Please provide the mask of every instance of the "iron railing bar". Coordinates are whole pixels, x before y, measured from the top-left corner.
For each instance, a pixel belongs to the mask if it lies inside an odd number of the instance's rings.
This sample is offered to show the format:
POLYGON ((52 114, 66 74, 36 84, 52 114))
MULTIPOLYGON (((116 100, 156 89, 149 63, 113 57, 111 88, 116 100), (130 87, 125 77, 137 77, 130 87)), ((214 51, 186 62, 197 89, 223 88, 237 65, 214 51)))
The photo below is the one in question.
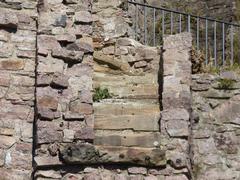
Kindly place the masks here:
POLYGON ((171 12, 170 15, 170 22, 171 20, 170 25, 170 32, 172 36, 173 32, 173 12, 171 12))
POLYGON ((182 12, 174 10, 167 9, 165 8, 152 6, 147 4, 141 4, 143 3, 134 2, 129 0, 127 1, 131 4, 136 4, 140 6, 144 6, 150 8, 155 8, 157 10, 163 10, 167 12, 172 12, 177 14, 181 14, 186 16, 190 15, 191 17, 198 18, 210 21, 214 21, 213 22, 215 21, 219 23, 224 23, 226 25, 232 25, 238 27, 240 27, 240 25, 239 24, 235 24, 224 21, 218 20, 208 17, 199 16, 195 15, 182 12))
POLYGON ((183 32, 182 31, 182 14, 180 14, 179 19, 179 33, 183 32))
POLYGON ((188 31, 190 34, 191 30, 191 15, 188 15, 188 31))
POLYGON ((146 27, 147 29, 146 25, 147 23, 146 20, 147 22, 146 11, 147 9, 145 5, 144 10, 144 43, 146 46, 147 42, 147 32, 146 27))
POLYGON ((197 50, 199 50, 199 18, 197 18, 197 50))
POLYGON ((165 30, 165 12, 166 11, 162 10, 162 39, 164 36, 165 31, 164 33, 165 30))
POLYGON ((225 63, 225 25, 226 24, 222 23, 222 49, 223 47, 222 54, 222 65, 226 64, 225 63))
POLYGON ((137 40, 137 35, 138 21, 138 5, 135 5, 135 22, 136 20, 135 25, 135 40, 137 40))
POLYGON ((153 21, 153 44, 155 47, 156 43, 156 21, 155 23, 156 19, 156 10, 154 7, 153 16, 154 16, 153 21))
POLYGON ((206 64, 207 66, 208 62, 208 21, 206 18, 205 25, 205 29, 206 27, 205 31, 206 29, 205 34, 205 49, 206 51, 205 54, 206 52, 205 56, 206 60, 205 58, 206 64))
POLYGON ((214 64, 216 68, 217 65, 217 23, 215 20, 214 25, 214 64))
POLYGON ((233 37, 234 39, 233 34, 233 27, 231 24, 231 30, 230 28, 231 33, 230 31, 231 35, 230 34, 231 38, 230 36, 231 41, 230 39, 231 43, 231 65, 235 64, 234 63, 234 52, 233 45, 234 47, 233 41, 233 37))

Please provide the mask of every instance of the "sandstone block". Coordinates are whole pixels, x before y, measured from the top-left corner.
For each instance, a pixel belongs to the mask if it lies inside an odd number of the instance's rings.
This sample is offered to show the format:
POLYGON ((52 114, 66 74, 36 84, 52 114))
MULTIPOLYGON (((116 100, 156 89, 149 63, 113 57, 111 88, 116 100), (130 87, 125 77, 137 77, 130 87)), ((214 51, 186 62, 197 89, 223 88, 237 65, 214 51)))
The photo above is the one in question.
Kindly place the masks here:
POLYGON ((74 139, 87 140, 93 140, 94 138, 94 131, 93 127, 89 127, 85 126, 85 127, 80 128, 82 129, 77 130, 74 137, 76 138, 74 139))
POLYGON ((39 108, 47 108, 53 110, 57 110, 58 105, 58 101, 55 97, 49 96, 42 96, 44 97, 39 97, 38 101, 37 103, 39 108))
POLYGON ((74 138, 75 131, 68 129, 64 129, 63 132, 63 142, 73 142, 74 138))
POLYGON ((12 71, 22 70, 24 68, 25 64, 26 63, 22 60, 2 60, 4 61, 0 61, 0 69, 5 70, 14 70, 12 71))
POLYGON ((52 56, 58 58, 59 58, 65 61, 66 62, 74 62, 76 63, 81 62, 84 54, 82 51, 76 51, 68 50, 61 48, 54 48, 52 52, 52 56))
POLYGON ((4 149, 8 149, 9 148, 16 143, 16 141, 14 137, 8 136, 4 136, 0 135, 0 148, 4 149))
POLYGON ((91 13, 87 11, 78 11, 80 12, 76 12, 75 15, 75 22, 78 23, 91 23, 93 20, 91 13))
POLYGON ((180 120, 169 120, 171 121, 167 121, 166 125, 166 129, 167 133, 171 136, 169 137, 187 137, 189 134, 189 122, 180 120))
POLYGON ((129 148, 109 146, 94 146, 90 144, 82 144, 78 143, 80 144, 71 144, 73 145, 63 147, 60 149, 60 153, 63 159, 64 163, 71 164, 79 163, 80 164, 84 164, 89 163, 87 164, 104 163, 111 163, 109 164, 116 163, 127 163, 148 166, 161 166, 166 164, 165 156, 165 152, 159 149, 145 148, 129 148))
POLYGON ((78 40, 74 43, 67 45, 67 47, 65 47, 69 50, 76 51, 83 51, 85 53, 92 53, 93 51, 93 43, 92 38, 88 37, 84 37, 78 40))
POLYGON ((80 113, 86 115, 92 114, 93 112, 93 108, 91 104, 89 104, 83 103, 78 100, 74 101, 73 100, 70 104, 70 111, 74 113, 80 113))
POLYGON ((141 174, 146 175, 147 173, 147 169, 142 167, 130 167, 132 168, 128 168, 128 172, 131 174, 141 174))
POLYGON ((66 75, 58 73, 55 73, 53 76, 52 83, 51 81, 51 86, 55 88, 62 88, 64 89, 68 87, 69 85, 68 81, 68 77, 66 75))
POLYGON ((17 28, 18 24, 18 19, 16 14, 12 11, 6 9, 2 9, 1 7, 0 12, 1 10, 0 19, 0 26, 6 27, 9 28, 17 28))

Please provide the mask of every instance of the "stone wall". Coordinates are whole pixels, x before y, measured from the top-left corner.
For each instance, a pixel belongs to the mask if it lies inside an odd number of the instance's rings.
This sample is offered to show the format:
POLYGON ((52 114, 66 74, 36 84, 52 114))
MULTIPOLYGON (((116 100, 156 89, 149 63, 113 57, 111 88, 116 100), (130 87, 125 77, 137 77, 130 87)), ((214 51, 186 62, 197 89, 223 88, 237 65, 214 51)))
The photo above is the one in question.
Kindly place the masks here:
POLYGON ((229 71, 220 73, 220 75, 213 75, 205 74, 193 75, 193 82, 192 86, 193 98, 193 106, 194 112, 193 121, 194 119, 193 128, 193 148, 194 154, 193 158, 194 164, 194 175, 196 179, 240 179, 240 166, 239 168, 240 161, 239 157, 240 147, 239 137, 240 113, 240 83, 239 74, 229 71))
POLYGON ((59 158, 59 148, 67 144, 75 142, 92 142, 94 137, 93 128, 92 85, 93 63, 92 52, 93 54, 92 31, 92 26, 93 18, 91 13, 92 1, 63 1, 52 2, 50 1, 44 1, 39 6, 38 34, 37 41, 38 52, 37 81, 37 102, 38 118, 36 123, 37 129, 36 136, 37 136, 35 160, 37 167, 41 166, 62 164, 59 158))
POLYGON ((34 113, 35 71, 36 37, 36 31, 37 27, 36 22, 37 14, 36 7, 37 1, 20 1, 15 2, 5 1, 0 1, 0 172, 1 176, 0 179, 30 179, 32 171, 32 155, 33 131, 34 113))
POLYGON ((124 0, 79 0, 42 0, 36 1, 0 1, 0 157, 0 179, 9 180, 22 180, 35 179, 39 180, 56 179, 70 180, 75 179, 155 180, 160 179, 169 180, 206 179, 239 179, 239 170, 239 97, 239 75, 229 72, 224 72, 220 76, 204 75, 191 75, 191 55, 192 39, 190 34, 184 33, 165 37, 163 47, 151 47, 143 45, 131 38, 133 34, 131 12, 127 12, 127 5, 124 0))

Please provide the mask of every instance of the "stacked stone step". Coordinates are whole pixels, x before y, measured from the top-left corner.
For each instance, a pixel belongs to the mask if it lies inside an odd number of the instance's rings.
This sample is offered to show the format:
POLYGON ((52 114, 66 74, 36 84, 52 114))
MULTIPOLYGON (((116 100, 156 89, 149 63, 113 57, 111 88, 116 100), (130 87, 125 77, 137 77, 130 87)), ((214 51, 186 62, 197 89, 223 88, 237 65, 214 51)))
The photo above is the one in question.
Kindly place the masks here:
POLYGON ((159 140, 160 136, 159 129, 160 110, 159 97, 159 87, 158 80, 160 56, 160 49, 144 46, 133 40, 128 38, 119 38, 109 46, 109 45, 93 53, 95 62, 94 69, 94 88, 100 87, 100 88, 108 90, 111 96, 107 99, 103 99, 98 102, 94 102, 95 130, 96 136, 93 142, 97 145, 137 147, 149 147, 153 148, 159 145, 159 140))

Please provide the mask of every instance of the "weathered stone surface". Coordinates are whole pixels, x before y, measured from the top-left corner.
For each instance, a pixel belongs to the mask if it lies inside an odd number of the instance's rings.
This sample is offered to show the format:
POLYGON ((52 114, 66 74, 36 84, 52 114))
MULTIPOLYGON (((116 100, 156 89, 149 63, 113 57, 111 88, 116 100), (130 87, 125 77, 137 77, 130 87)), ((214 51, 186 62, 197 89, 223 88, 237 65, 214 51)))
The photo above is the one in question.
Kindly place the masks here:
POLYGON ((0 26, 6 27, 9 28, 17 28, 18 24, 18 19, 15 13, 12 11, 6 9, 2 9, 1 7, 0 12, 1 10, 0 21, 0 26))
POLYGON ((2 136, 1 134, 0 139, 0 148, 4 149, 8 149, 13 146, 16 142, 15 138, 14 137, 6 136, 2 136))
POLYGON ((63 88, 63 89, 68 87, 69 85, 68 81, 68 77, 66 75, 58 73, 55 73, 53 76, 52 83, 51 81, 51 86, 55 88, 63 88))
POLYGON ((66 163, 71 164, 78 163, 82 164, 86 163, 90 164, 101 163, 113 163, 113 162, 117 163, 121 162, 128 163, 135 163, 141 165, 146 165, 153 166, 151 165, 160 166, 166 164, 165 159, 165 154, 162 150, 158 149, 131 148, 107 147, 95 147, 89 144, 74 144, 76 145, 67 146, 62 148, 60 152, 63 160, 66 163))
POLYGON ((146 168, 138 167, 130 167, 132 168, 128 168, 128 172, 131 174, 141 174, 146 175, 147 173, 147 169, 146 168))
POLYGON ((74 120, 75 121, 80 120, 84 120, 85 116, 84 115, 80 113, 67 112, 63 114, 65 115, 63 116, 65 120, 71 120, 69 121, 74 120))
POLYGON ((14 70, 12 71, 22 70, 24 68, 25 62, 22 60, 2 60, 4 61, 0 61, 0 69, 5 70, 14 70))
POLYGON ((116 146, 135 147, 151 147, 149 148, 155 147, 159 147, 161 140, 161 138, 164 138, 158 133, 137 133, 139 134, 133 133, 135 134, 129 133, 124 133, 124 135, 114 134, 110 135, 106 134, 107 135, 102 135, 101 133, 95 132, 96 135, 94 139, 94 144, 98 145, 111 146, 116 146))
POLYGON ((80 23, 91 23, 93 21, 91 13, 87 11, 78 11, 80 12, 76 12, 75 15, 75 22, 80 23))
POLYGON ((67 62, 73 62, 77 63, 81 62, 83 57, 84 53, 80 51, 76 51, 68 50, 61 48, 54 48, 52 52, 52 56, 58 58, 59 58, 67 62))
POLYGON ((76 101, 72 101, 70 104, 70 111, 74 113, 79 113, 87 115, 92 114, 93 110, 93 108, 91 104, 83 103, 78 100, 74 100, 76 101))
POLYGON ((49 96, 42 96, 44 97, 39 97, 37 104, 38 102, 38 107, 41 108, 47 108, 53 110, 57 110, 58 105, 58 101, 55 97, 49 96))
MULTIPOLYGON (((105 116, 103 115, 95 115, 95 129, 100 129, 117 130, 132 129, 136 131, 159 131, 159 125, 160 115, 156 113, 157 114, 147 115, 149 114, 139 115, 121 115, 121 116, 116 114, 115 116, 109 114, 105 116), (147 118, 148 123, 145 123, 146 121, 147 118)), ((97 113, 98 110, 94 111, 97 113)), ((138 114, 138 113, 136 110, 136 114, 138 114)))
POLYGON ((93 51, 93 42, 91 37, 85 37, 78 39, 76 42, 68 45, 67 46, 66 48, 69 50, 76 51, 82 51, 86 53, 92 53, 93 51))

